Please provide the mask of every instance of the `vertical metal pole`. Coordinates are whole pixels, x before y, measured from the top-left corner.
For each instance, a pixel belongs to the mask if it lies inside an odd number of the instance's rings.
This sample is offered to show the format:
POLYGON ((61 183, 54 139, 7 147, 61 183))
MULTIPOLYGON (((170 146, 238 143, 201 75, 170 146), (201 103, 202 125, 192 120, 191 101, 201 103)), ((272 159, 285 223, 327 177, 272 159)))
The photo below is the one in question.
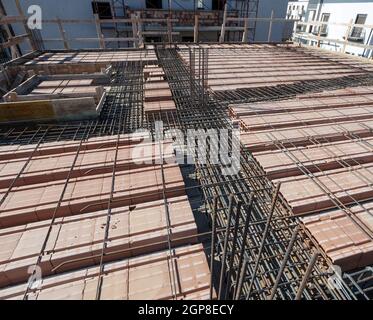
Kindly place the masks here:
POLYGON ((217 213, 218 201, 218 197, 215 197, 214 200, 213 207, 212 226, 212 233, 211 246, 210 265, 210 272, 211 270, 210 279, 210 300, 214 299, 213 298, 213 288, 214 268, 215 246, 216 238, 216 225, 217 213))
POLYGON ((220 300, 222 296, 223 284, 225 273, 226 268, 226 264, 225 262, 226 260, 228 243, 230 231, 230 227, 232 214, 233 208, 233 195, 230 195, 229 202, 228 215, 228 219, 225 232, 225 237, 223 249, 223 254, 221 262, 221 268, 219 285, 218 296, 218 300, 220 300))
MULTIPOLYGON (((246 214, 246 219, 242 239, 242 244, 240 252, 238 267, 238 272, 241 268, 242 264, 242 262, 244 258, 246 243, 247 236, 249 225, 252 208, 253 203, 254 199, 254 193, 251 193, 250 195, 248 207, 246 214)), ((239 281, 238 277, 237 276, 236 283, 236 285, 239 281)), ((236 295, 237 293, 237 288, 235 293, 236 295)))
POLYGON ((167 23, 168 37, 168 41, 170 45, 173 41, 172 36, 172 31, 171 18, 169 17, 168 16, 167 23))
POLYGON ((272 26, 273 26, 274 10, 272 10, 271 13, 270 21, 269 25, 268 38, 268 42, 271 42, 272 26))
POLYGON ((195 15, 194 33, 194 43, 198 43, 199 41, 199 16, 197 15, 195 15))
POLYGON ((137 18, 135 14, 132 14, 131 16, 132 30, 134 41, 134 47, 137 48, 139 47, 138 36, 138 31, 137 18))
POLYGON ((348 26, 346 30, 345 37, 342 49, 342 52, 345 53, 347 44, 348 42, 348 38, 350 34, 352 27, 353 23, 353 19, 351 19, 348 26))
POLYGON ((195 53, 194 49, 189 48, 189 57, 190 75, 190 87, 191 97, 193 100, 194 102, 195 96, 194 84, 195 74, 195 53))
POLYGON ((201 66, 202 68, 201 73, 201 77, 202 95, 202 101, 203 107, 205 104, 205 92, 204 88, 205 82, 205 50, 206 49, 202 48, 202 59, 201 66))
POLYGON ((246 299, 247 300, 249 299, 256 275, 259 265, 266 238, 267 237, 271 221, 275 208, 280 188, 281 184, 282 183, 279 183, 276 188, 275 193, 273 198, 269 215, 266 224, 261 243, 253 272, 246 299))
POLYGON ((236 254, 237 237, 239 224, 241 209, 241 202, 238 202, 236 212, 234 229, 233 233, 232 250, 230 256, 228 273, 227 278, 227 283, 225 293, 225 298, 226 300, 229 295, 230 288, 229 288, 231 281, 231 276, 234 262, 235 252, 236 254))
POLYGON ((137 22, 137 26, 138 36, 139 47, 142 48, 144 47, 144 41, 142 32, 143 30, 142 20, 140 16, 140 13, 137 13, 136 18, 137 22))
POLYGON ((283 273, 287 262, 288 260, 294 244, 299 231, 299 227, 298 225, 294 231, 293 231, 291 239, 287 248, 287 250, 284 257, 278 274, 274 285, 272 289, 270 297, 269 296, 268 300, 273 300, 273 298, 274 298, 283 273))
POLYGON ((247 17, 244 22, 244 30, 242 38, 242 43, 247 43, 248 41, 248 35, 249 21, 249 17, 247 17))
POLYGON ((301 298, 306 285, 309 277, 316 262, 319 254, 318 252, 315 252, 311 258, 310 262, 304 276, 296 294, 295 300, 300 300, 301 298))
POLYGON ((219 42, 222 43, 224 42, 225 38, 226 23, 227 15, 227 4, 226 2, 224 9, 223 22, 222 24, 220 37, 219 42))
POLYGON ((243 262, 242 268, 241 268, 239 276, 238 284, 237 289, 235 295, 235 300, 239 300, 240 296, 241 296, 242 292, 243 285, 246 274, 247 264, 248 264, 248 260, 245 258, 243 262))
POLYGON ((103 38, 101 27, 100 20, 98 14, 95 14, 94 16, 95 20, 96 30, 99 42, 100 48, 103 49, 105 48, 105 42, 103 38))
POLYGON ((321 33, 321 29, 323 26, 323 24, 320 24, 319 27, 317 37, 317 47, 320 47, 321 33))

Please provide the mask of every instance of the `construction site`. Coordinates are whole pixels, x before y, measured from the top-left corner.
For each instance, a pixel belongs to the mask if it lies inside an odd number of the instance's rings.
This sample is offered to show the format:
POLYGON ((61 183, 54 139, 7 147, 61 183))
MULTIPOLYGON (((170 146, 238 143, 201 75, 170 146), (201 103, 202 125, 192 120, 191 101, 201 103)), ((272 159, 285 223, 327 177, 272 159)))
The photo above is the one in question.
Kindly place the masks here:
POLYGON ((166 42, 149 44, 139 30, 148 18, 112 19, 113 23, 132 23, 133 36, 119 40, 128 43, 128 48, 106 49, 104 35, 97 28, 99 49, 70 49, 63 27, 60 40, 65 49, 42 50, 42 40, 27 28, 24 16, 1 16, 0 23, 10 36, 1 48, 11 50, 14 58, 1 65, 0 84, 0 300, 358 300, 372 300, 373 294, 373 60, 287 42, 270 41, 276 19, 261 18, 269 23, 268 42, 251 42, 249 17, 236 16, 234 28, 227 25, 229 18, 225 7, 219 41, 202 42, 195 27, 193 43, 172 41, 174 22, 166 24, 166 42), (9 27, 13 22, 25 26, 25 34, 13 36, 9 27), (24 55, 19 49, 20 42, 28 42, 32 50, 24 55), (229 42, 225 36, 229 29, 237 34, 229 42), (211 136, 217 131, 218 140, 211 136))

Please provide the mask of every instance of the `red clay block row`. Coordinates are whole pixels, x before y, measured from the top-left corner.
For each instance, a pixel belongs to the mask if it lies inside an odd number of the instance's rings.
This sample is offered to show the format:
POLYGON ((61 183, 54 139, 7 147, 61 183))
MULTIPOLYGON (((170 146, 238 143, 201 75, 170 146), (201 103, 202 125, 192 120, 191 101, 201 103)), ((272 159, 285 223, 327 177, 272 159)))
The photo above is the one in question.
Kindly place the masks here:
POLYGON ((312 98, 302 99, 294 99, 282 101, 278 101, 249 104, 234 104, 229 106, 229 110, 231 117, 238 118, 245 116, 263 114, 273 114, 298 111, 317 110, 343 108, 358 106, 369 106, 373 105, 373 92, 364 96, 359 94, 337 98, 333 96, 327 97, 322 97, 316 96, 312 98))
POLYGON ((298 95, 297 96, 298 99, 306 99, 318 97, 319 98, 330 97, 334 97, 339 98, 349 96, 356 96, 371 95, 373 92, 373 87, 371 86, 366 86, 362 87, 353 87, 340 89, 329 91, 324 91, 316 93, 309 93, 298 95))
POLYGON ((373 138, 366 138, 361 140, 356 140, 316 145, 312 146, 295 148, 290 148, 286 151, 282 150, 274 150, 254 153, 255 158, 259 163, 270 179, 276 179, 284 177, 299 175, 303 174, 302 170, 307 170, 311 172, 316 172, 340 168, 344 166, 364 164, 373 162, 373 154, 372 150, 373 142, 373 138), (302 171, 292 158, 293 156, 301 162, 302 171))
MULTIPOLYGON (((0 146, 0 160, 11 160, 21 158, 26 158, 32 155, 35 156, 49 155, 58 154, 66 152, 73 152, 78 150, 81 141, 75 141, 71 140, 69 141, 62 141, 40 144, 35 153, 34 151, 37 144, 17 145, 0 146)), ((80 151, 114 147, 116 147, 117 143, 117 136, 106 136, 104 137, 95 137, 83 142, 80 151)), ((140 133, 131 135, 125 134, 120 136, 119 143, 120 146, 129 145, 135 145, 140 143, 149 136, 140 133)))
POLYGON ((270 77, 261 79, 261 80, 249 78, 239 78, 239 80, 233 79, 221 81, 215 81, 214 80, 215 84, 209 81, 209 85, 212 90, 217 91, 221 91, 241 89, 247 88, 262 87, 272 86, 280 84, 293 84, 294 82, 310 80, 317 80, 330 79, 348 76, 362 74, 360 73, 346 72, 348 73, 330 74, 321 75, 313 76, 308 76, 298 75, 279 77, 270 77))
MULTIPOLYGON (((176 275, 170 277, 169 258, 169 250, 161 252, 142 256, 104 265, 105 274, 103 278, 101 296, 101 300, 136 300, 140 299, 151 300, 158 300, 173 299, 172 287, 176 288, 177 299, 209 299, 209 293, 210 273, 203 247, 199 244, 174 249, 175 261, 173 271, 176 275), (172 279, 177 279, 177 284, 171 283, 172 279)), ((42 279, 41 288, 31 293, 29 299, 40 300, 64 300, 68 299, 83 300, 94 300, 96 296, 99 268, 93 266, 92 268, 71 272, 56 276, 47 277, 42 279)), ((22 299, 25 289, 25 285, 19 285, 0 290, 0 299, 22 299)))
POLYGON ((293 112, 278 114, 269 114, 254 116, 244 116, 240 118, 243 126, 247 131, 254 131, 275 128, 282 128, 329 123, 341 122, 345 121, 369 119, 373 118, 373 105, 369 106, 365 106, 346 108, 311 111, 293 112))
POLYGON ((365 226, 373 230, 373 222, 371 212, 373 208, 373 201, 362 203, 362 206, 356 205, 349 208, 349 214, 354 215, 355 221, 345 212, 341 210, 334 210, 326 213, 314 214, 308 217, 300 218, 313 237, 317 240, 319 244, 331 260, 333 264, 340 266, 344 272, 367 266, 373 264, 373 241, 360 226, 360 223, 365 226))
MULTIPOLYGON (((165 164, 164 168, 165 184, 163 185, 161 165, 152 166, 120 172, 116 174, 112 207, 117 207, 153 201, 163 198, 163 189, 168 197, 184 195, 184 184, 178 164, 165 164)), ((0 208, 0 228, 21 225, 27 223, 45 220, 51 218, 64 188, 65 180, 58 181, 13 188, 0 208)), ((108 201, 111 193, 112 173, 70 179, 62 202, 57 212, 57 216, 60 217, 107 209, 108 201)), ((6 190, 1 189, 0 198, 6 190)))
MULTIPOLYGON (((53 225, 40 266, 43 276, 50 275, 99 264, 102 247, 102 242, 105 236, 105 229, 108 209, 70 217, 58 218, 53 225), (56 270, 52 269, 62 266, 56 270), (73 260, 77 262, 70 263, 73 260)), ((130 207, 129 206, 112 209, 105 260, 112 261, 155 251, 167 248, 167 222, 164 201, 160 200, 130 207), (119 253, 110 255, 110 251, 119 253)), ((0 251, 0 287, 22 283, 29 278, 28 267, 37 261, 51 221, 47 220, 42 222, 33 223, 19 227, 8 228, 0 230, 0 241, 3 245, 0 251)), ((192 211, 186 196, 167 199, 170 221, 171 240, 173 245, 196 243, 197 228, 192 211), (175 241, 176 238, 188 237, 187 239, 175 241)))
POLYGON ((277 150, 284 147, 303 146, 313 145, 317 141, 321 143, 349 140, 348 134, 363 138, 372 136, 371 128, 373 127, 373 121, 364 120, 366 121, 352 122, 342 122, 338 124, 330 124, 307 126, 293 128, 272 130, 274 129, 260 131, 253 133, 242 133, 240 137, 242 143, 252 152, 256 152, 268 150, 277 150))
MULTIPOLYGON (((76 151, 49 155, 32 157, 27 166, 13 185, 14 187, 32 184, 36 184, 51 181, 56 181, 66 179, 69 174, 71 178, 109 173, 113 171, 114 160, 116 151, 115 147, 85 150, 80 152, 76 161, 75 166, 71 169, 73 163, 76 156, 76 151)), ((136 144, 119 146, 116 167, 116 172, 148 166, 156 163, 160 163, 162 158, 169 164, 174 154, 171 141, 163 142, 163 153, 161 158, 160 155, 158 142, 154 143, 142 144, 141 148, 136 144), (144 152, 139 151, 144 150, 144 152)), ((4 160, 0 161, 0 189, 9 187, 17 176, 20 171, 28 160, 28 158, 20 158, 12 160, 4 160)))
POLYGON ((373 190, 371 184, 373 180, 373 163, 364 165, 332 170, 314 174, 315 178, 311 178, 303 175, 302 176, 288 177, 274 180, 275 183, 282 182, 281 188, 281 192, 292 210, 293 214, 305 214, 337 207, 335 199, 344 204, 352 204, 356 201, 368 200, 373 198, 373 190))

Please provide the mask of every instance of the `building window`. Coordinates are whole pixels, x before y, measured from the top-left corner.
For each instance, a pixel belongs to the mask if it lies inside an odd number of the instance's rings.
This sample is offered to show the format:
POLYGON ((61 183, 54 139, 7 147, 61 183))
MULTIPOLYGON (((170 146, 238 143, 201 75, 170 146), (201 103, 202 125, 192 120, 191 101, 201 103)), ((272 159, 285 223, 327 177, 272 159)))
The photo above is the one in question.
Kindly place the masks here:
POLYGON ((197 9, 204 9, 204 2, 203 1, 205 0, 198 0, 197 5, 197 9))
POLYGON ((212 0, 212 10, 224 10, 225 2, 225 0, 212 0))
POLYGON ((151 9, 162 9, 162 0, 146 0, 146 8, 151 9))
POLYGON ((182 42, 194 42, 194 37, 190 36, 186 36, 182 37, 182 42))
MULTIPOLYGON (((330 17, 330 13, 323 13, 321 18, 321 22, 328 22, 330 17)), ((328 25, 324 25, 324 24, 319 27, 321 28, 320 33, 322 35, 326 35, 327 33, 328 25)))
MULTIPOLYGON (((310 10, 309 13, 308 17, 308 21, 310 21, 310 22, 315 20, 315 16, 316 12, 315 10, 310 10)), ((310 24, 308 32, 311 33, 312 33, 312 32, 314 28, 314 27, 315 26, 311 25, 310 24)))
POLYGON ((101 19, 113 19, 112 14, 110 2, 103 2, 93 1, 92 3, 93 13, 99 15, 97 16, 101 19))
MULTIPOLYGON (((363 27, 358 27, 354 26, 352 30, 350 35, 350 39, 351 38, 359 40, 365 38, 364 29, 363 27)), ((357 14, 357 16, 355 20, 355 24, 357 24, 364 25, 366 21, 367 17, 367 14, 357 14)))

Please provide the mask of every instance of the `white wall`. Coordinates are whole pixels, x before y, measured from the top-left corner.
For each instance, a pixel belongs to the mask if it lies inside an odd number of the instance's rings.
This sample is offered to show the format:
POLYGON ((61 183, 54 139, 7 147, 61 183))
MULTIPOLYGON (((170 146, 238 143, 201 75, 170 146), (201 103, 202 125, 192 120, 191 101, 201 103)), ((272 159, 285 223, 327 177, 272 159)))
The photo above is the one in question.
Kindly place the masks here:
MULTIPOLYGON (((349 23, 351 19, 355 22, 357 14, 367 14, 367 18, 365 24, 369 25, 373 25, 373 0, 324 0, 324 2, 321 6, 320 15, 321 19, 322 13, 330 13, 330 17, 329 22, 334 23, 349 23)), ((329 25, 327 38, 342 40, 346 33, 347 26, 329 25)), ((369 50, 352 46, 346 46, 346 52, 357 55, 365 56, 369 56, 370 52, 369 50)), ((341 51, 342 44, 336 44, 331 42, 326 44, 322 44, 321 47, 335 51, 341 51)), ((373 37, 370 29, 366 29, 366 37, 364 43, 368 43, 373 44, 373 37)), ((316 0, 310 0, 309 10, 314 8, 318 10, 320 6, 316 0)))
POLYGON ((298 1, 289 1, 288 4, 287 14, 287 18, 292 19, 301 19, 303 22, 305 18, 305 13, 307 12, 308 2, 310 1, 306 0, 300 0, 298 1), (302 5, 304 9, 303 8, 304 11, 302 13, 302 5), (295 5, 295 9, 293 9, 294 7, 295 5), (299 7, 299 9, 296 8, 299 7), (290 18, 289 16, 290 14, 290 18))

